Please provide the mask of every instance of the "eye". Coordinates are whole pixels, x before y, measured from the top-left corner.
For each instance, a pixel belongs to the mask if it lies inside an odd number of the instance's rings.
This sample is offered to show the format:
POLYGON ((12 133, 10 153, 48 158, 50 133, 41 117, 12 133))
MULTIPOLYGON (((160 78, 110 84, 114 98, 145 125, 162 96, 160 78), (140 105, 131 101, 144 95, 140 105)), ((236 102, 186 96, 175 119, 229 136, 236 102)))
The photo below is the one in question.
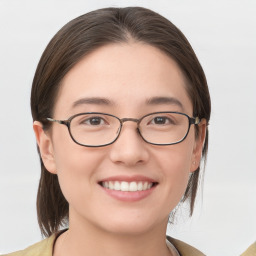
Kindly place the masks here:
POLYGON ((83 124, 95 126, 103 125, 107 123, 102 117, 95 116, 93 117, 87 118, 81 121, 81 124, 83 124))
POLYGON ((151 121, 150 124, 159 125, 169 125, 174 124, 174 122, 170 117, 162 116, 156 116, 158 117, 154 117, 151 121))

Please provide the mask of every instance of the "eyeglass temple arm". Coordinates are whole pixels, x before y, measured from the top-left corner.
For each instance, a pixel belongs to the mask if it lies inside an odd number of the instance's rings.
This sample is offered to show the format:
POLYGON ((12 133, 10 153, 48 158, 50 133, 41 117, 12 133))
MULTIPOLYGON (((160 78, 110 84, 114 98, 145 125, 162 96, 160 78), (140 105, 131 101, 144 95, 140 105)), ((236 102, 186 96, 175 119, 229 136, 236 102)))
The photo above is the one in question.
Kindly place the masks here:
POLYGON ((192 118, 192 124, 195 124, 196 125, 200 123, 201 121, 202 120, 198 117, 194 117, 196 118, 192 118))
POLYGON ((58 120, 50 118, 46 118, 47 120, 53 122, 58 122, 56 123, 67 125, 68 123, 68 121, 66 120, 58 120))

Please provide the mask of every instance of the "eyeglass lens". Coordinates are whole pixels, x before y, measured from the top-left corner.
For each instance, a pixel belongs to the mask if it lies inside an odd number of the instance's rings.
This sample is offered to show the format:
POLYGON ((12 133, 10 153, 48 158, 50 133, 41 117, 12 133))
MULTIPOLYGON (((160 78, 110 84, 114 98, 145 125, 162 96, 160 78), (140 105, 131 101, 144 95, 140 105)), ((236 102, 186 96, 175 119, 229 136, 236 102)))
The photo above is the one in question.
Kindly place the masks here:
MULTIPOLYGON (((109 144, 111 143, 119 136, 121 124, 121 120, 114 116, 106 114, 90 113, 78 115, 73 118, 70 123, 70 131, 71 135, 76 142, 83 145, 92 146, 99 146, 109 144)), ((139 121, 138 126, 141 136, 149 143, 162 145, 167 144, 173 144, 182 140, 187 134, 189 127, 189 117, 180 113, 167 113, 156 113, 145 116, 139 121)))

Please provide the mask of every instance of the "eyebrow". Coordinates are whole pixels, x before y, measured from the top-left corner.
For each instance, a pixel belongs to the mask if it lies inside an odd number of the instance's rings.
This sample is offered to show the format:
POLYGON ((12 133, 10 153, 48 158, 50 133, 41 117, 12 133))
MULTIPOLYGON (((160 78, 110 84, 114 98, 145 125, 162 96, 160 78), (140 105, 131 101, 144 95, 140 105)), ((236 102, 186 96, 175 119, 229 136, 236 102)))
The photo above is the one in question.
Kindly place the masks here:
POLYGON ((99 105, 103 105, 108 106, 113 105, 115 104, 111 101, 105 98, 97 97, 92 97, 88 98, 82 98, 76 101, 72 104, 73 109, 74 108, 80 105, 86 104, 99 105))
MULTIPOLYGON (((90 97, 86 98, 83 98, 79 99, 72 104, 73 109, 74 108, 80 105, 87 104, 96 105, 111 106, 115 105, 112 101, 106 98, 100 97, 90 97)), ((157 97, 153 97, 146 100, 146 104, 149 105, 175 105, 179 107, 183 110, 184 108, 181 102, 177 99, 173 97, 167 97, 159 96, 157 97)))
POLYGON ((179 107, 183 110, 184 109, 183 105, 178 99, 171 97, 154 97, 150 98, 145 102, 149 105, 160 105, 164 104, 171 105, 175 105, 179 107))

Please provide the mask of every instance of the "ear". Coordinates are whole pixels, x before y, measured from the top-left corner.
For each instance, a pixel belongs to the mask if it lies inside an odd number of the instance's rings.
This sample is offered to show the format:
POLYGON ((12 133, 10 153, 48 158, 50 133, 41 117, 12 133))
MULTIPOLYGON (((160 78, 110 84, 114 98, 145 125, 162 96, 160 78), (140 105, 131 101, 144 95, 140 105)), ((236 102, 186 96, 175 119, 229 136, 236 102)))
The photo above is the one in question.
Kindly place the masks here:
POLYGON ((195 144, 193 149, 193 153, 191 165, 190 172, 192 172, 196 171, 200 164, 201 159, 202 155, 202 151, 204 146, 205 140, 206 135, 207 123, 205 119, 202 119, 199 125, 198 124, 199 128, 198 136, 196 137, 195 144))
POLYGON ((38 147, 39 147, 41 157, 45 167, 49 172, 55 174, 57 173, 56 168, 56 166, 54 156, 53 146, 51 137, 43 130, 43 126, 40 122, 36 121, 35 120, 33 124, 33 128, 36 138, 38 147))

